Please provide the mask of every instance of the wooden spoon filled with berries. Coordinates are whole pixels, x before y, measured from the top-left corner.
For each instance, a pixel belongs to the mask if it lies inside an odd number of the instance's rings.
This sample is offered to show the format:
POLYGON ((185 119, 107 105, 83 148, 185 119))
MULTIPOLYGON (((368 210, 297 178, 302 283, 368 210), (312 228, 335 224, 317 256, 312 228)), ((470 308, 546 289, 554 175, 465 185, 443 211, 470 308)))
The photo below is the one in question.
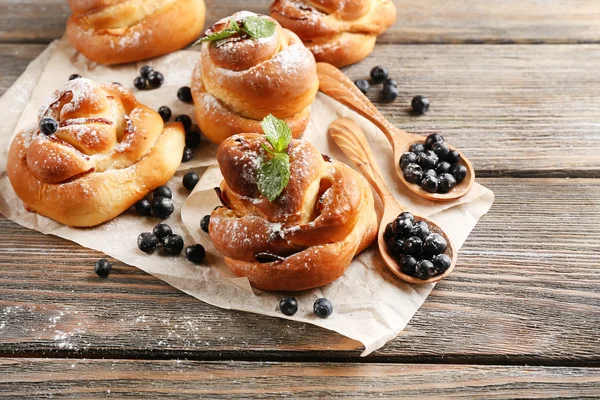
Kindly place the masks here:
POLYGON ((332 65, 325 63, 317 63, 317 70, 320 83, 319 90, 357 112, 377 126, 386 136, 393 148, 396 172, 402 182, 414 193, 429 200, 440 201, 447 201, 459 198, 467 194, 473 186, 475 178, 475 172, 469 160, 452 146, 446 143, 441 135, 433 134, 425 138, 421 135, 412 134, 395 127, 390 123, 346 75, 332 65))
POLYGON ((457 253, 450 239, 438 225, 424 217, 413 215, 401 206, 386 185, 370 147, 362 131, 351 119, 341 118, 333 122, 329 128, 329 134, 334 141, 355 164, 379 195, 384 205, 384 209, 378 235, 378 243, 381 255, 385 263, 393 273, 405 281, 418 284, 433 283, 442 279, 452 272, 456 263, 457 253))

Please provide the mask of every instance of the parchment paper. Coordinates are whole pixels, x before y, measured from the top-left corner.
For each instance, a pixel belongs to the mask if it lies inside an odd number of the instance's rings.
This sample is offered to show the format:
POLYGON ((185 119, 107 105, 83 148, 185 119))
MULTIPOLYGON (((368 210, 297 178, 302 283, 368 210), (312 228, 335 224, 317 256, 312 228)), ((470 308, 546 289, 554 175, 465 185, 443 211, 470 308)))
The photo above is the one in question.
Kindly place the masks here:
MULTIPOLYGON (((130 89, 138 68, 145 64, 113 67, 97 66, 75 52, 64 39, 53 43, 35 60, 0 100, 0 109, 7 111, 0 129, 0 212, 8 218, 22 225, 44 233, 50 233, 103 252, 128 264, 133 265, 165 281, 178 289, 212 305, 311 323, 340 333, 364 344, 363 356, 381 347, 400 332, 425 300, 434 285, 407 285, 388 271, 377 252, 377 247, 373 246, 354 259, 344 276, 324 287, 295 294, 299 303, 299 311, 292 317, 283 316, 276 307, 283 293, 270 293, 253 290, 246 279, 233 277, 205 233, 199 229, 200 219, 219 203, 212 188, 219 185, 221 176, 214 157, 216 147, 204 142, 192 161, 181 165, 179 173, 167 184, 173 189, 176 210, 166 222, 183 237, 187 245, 197 242, 203 244, 208 252, 205 265, 193 265, 182 256, 166 257, 158 254, 148 255, 136 249, 137 235, 150 230, 160 219, 140 216, 130 210, 112 221, 95 228, 79 229, 66 227, 47 218, 25 211, 22 204, 13 191, 7 177, 5 165, 10 138, 17 130, 35 125, 37 111, 47 97, 74 72, 102 83, 117 81, 130 89), (325 297, 332 301, 335 311, 327 320, 319 319, 312 314, 312 303, 319 297, 325 297), (196 170, 202 177, 192 195, 183 188, 180 180, 187 169, 196 170)), ((445 230, 457 248, 461 246, 481 216, 489 210, 493 201, 493 193, 477 183, 468 195, 455 202, 435 203, 415 198, 401 186, 395 175, 390 147, 381 132, 367 121, 337 102, 320 93, 312 107, 311 121, 303 139, 311 141, 322 153, 352 165, 326 135, 329 124, 339 116, 353 118, 363 129, 374 151, 379 157, 381 169, 394 194, 412 211, 431 218, 445 230)), ((189 85, 192 68, 200 55, 192 51, 181 51, 147 62, 165 75, 165 84, 159 89, 148 91, 133 90, 139 100, 156 109, 163 104, 171 107, 174 116, 185 113, 194 119, 192 106, 181 102, 175 97, 179 86, 189 85)))

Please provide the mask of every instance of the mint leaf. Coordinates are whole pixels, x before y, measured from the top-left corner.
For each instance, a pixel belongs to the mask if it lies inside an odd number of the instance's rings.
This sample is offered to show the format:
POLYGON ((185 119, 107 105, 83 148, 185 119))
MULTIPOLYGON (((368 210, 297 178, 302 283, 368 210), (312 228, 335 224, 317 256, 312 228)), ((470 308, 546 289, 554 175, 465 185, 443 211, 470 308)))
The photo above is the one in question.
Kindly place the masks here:
POLYGON ((285 188, 289 182, 290 176, 290 167, 288 154, 284 153, 275 153, 272 158, 267 161, 262 161, 257 170, 257 184, 260 191, 270 202, 274 201, 281 193, 285 188))
POLYGON ((290 143, 292 138, 291 130, 284 121, 278 119, 271 114, 270 114, 262 120, 261 125, 267 140, 272 145, 276 152, 284 152, 290 143))
POLYGON ((203 43, 205 42, 216 41, 228 38, 233 36, 239 32, 239 31, 232 28, 228 28, 223 30, 204 37, 198 40, 195 44, 203 43))
POLYGON ((234 18, 231 18, 228 23, 228 25, 225 29, 220 31, 204 37, 198 40, 195 44, 212 41, 216 41, 228 38, 240 32, 240 28, 234 18))
POLYGON ((266 38, 272 36, 275 32, 276 28, 276 24, 272 21, 266 18, 258 16, 250 16, 244 20, 243 26, 242 30, 255 39, 262 38, 266 38))

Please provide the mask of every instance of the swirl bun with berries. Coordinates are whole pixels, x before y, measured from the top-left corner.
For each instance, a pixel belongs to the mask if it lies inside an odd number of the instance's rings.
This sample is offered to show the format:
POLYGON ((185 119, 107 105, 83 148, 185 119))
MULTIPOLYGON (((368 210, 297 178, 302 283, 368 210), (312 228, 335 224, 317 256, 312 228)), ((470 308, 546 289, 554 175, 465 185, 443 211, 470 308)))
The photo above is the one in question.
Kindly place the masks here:
POLYGON ((318 62, 327 62, 338 67, 355 63, 367 57, 373 49, 378 35, 382 33, 396 21, 396 8, 391 0, 275 0, 270 9, 270 15, 280 22, 282 26, 293 31, 299 36, 314 55, 318 62))
POLYGON ((219 146, 217 157, 224 180, 220 187, 220 196, 224 206, 212 211, 209 227, 209 234, 217 250, 223 254, 227 265, 235 275, 247 277, 253 286, 265 290, 297 291, 325 285, 340 277, 351 263, 353 257, 371 244, 377 235, 377 223, 372 192, 366 180, 350 167, 321 155, 310 143, 299 140, 292 140, 288 148, 291 175, 288 184, 274 201, 268 201, 259 191, 256 178, 257 166, 266 153, 261 145, 267 144, 263 134, 240 134, 227 139, 219 146))
POLYGON ((80 78, 65 83, 52 95, 47 103, 39 112, 39 120, 53 118, 58 124, 56 132, 48 136, 37 129, 20 131, 14 139, 9 150, 7 166, 8 177, 15 191, 29 209, 69 226, 87 227, 97 225, 116 217, 146 195, 151 190, 166 183, 174 174, 181 161, 185 140, 184 130, 180 123, 164 125, 158 113, 138 102, 131 92, 116 84, 99 85, 87 79, 80 78))
POLYGON ((72 14, 67 23, 66 31, 68 39, 74 47, 88 58, 101 64, 113 64, 133 62, 166 54, 180 49, 191 43, 201 34, 205 16, 204 0, 69 0, 72 14))
MULTIPOLYGON (((314 100, 318 89, 318 80, 315 61, 313 56, 294 33, 282 27, 270 17, 259 16, 275 24, 274 35, 257 39, 241 32, 225 39, 202 43, 200 60, 195 69, 192 79, 192 91, 198 124, 208 139, 217 144, 232 135, 245 132, 262 132, 260 121, 270 113, 286 122, 295 137, 300 136, 307 126, 309 119, 309 107, 314 100)), ((243 28, 245 18, 258 16, 249 12, 240 12, 218 22, 206 32, 207 37, 227 29, 232 20, 243 28)))

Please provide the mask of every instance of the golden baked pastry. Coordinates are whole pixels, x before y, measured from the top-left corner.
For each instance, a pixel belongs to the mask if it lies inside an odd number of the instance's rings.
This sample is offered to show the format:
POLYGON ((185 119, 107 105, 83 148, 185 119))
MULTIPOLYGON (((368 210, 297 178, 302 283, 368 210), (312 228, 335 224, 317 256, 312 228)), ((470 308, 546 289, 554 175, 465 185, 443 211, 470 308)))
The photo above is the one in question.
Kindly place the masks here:
POLYGON ((280 22, 282 26, 293 31, 299 36, 314 55, 318 62, 326 62, 340 67, 358 62, 368 56, 373 49, 378 35, 382 33, 396 21, 396 8, 391 0, 275 0, 270 9, 270 15, 280 22))
POLYGON ((138 102, 131 92, 116 84, 99 85, 87 79, 80 78, 66 82, 51 97, 39 112, 39 121, 46 117, 56 119, 59 127, 55 134, 47 136, 38 129, 22 131, 16 135, 9 150, 7 166, 8 177, 15 191, 29 209, 69 226, 87 227, 99 224, 118 216, 153 189, 164 184, 173 176, 181 162, 185 140, 183 126, 179 123, 165 125, 158 113, 138 102))
POLYGON ((66 29, 67 37, 74 47, 88 58, 101 64, 113 64, 133 62, 166 54, 180 49, 191 43, 201 34, 205 16, 204 0, 68 0, 73 13, 68 20, 66 29))
POLYGON ((265 290, 298 291, 328 284, 343 274, 354 256, 370 245, 377 235, 377 222, 372 191, 366 180, 357 172, 345 165, 320 154, 309 142, 293 139, 288 149, 291 175, 288 185, 272 203, 263 197, 258 188, 256 178, 256 168, 265 153, 261 145, 268 143, 262 134, 253 133, 236 135, 223 141, 218 149, 217 158, 224 179, 220 187, 220 196, 224 206, 212 211, 209 227, 209 234, 217 250, 223 254, 227 265, 235 275, 247 277, 253 286, 265 290))
MULTIPOLYGON (((319 87, 315 59, 295 34, 282 27, 268 16, 262 16, 276 24, 275 32, 271 37, 255 39, 243 34, 238 34, 224 40, 202 43, 200 58, 193 74, 191 86, 198 125, 207 138, 217 144, 232 135, 245 132, 263 132, 260 123, 263 118, 271 113, 276 117, 285 121, 292 130, 293 136, 298 137, 304 132, 309 120, 309 106, 314 100, 319 87)), ((243 26, 244 19, 257 14, 247 12, 240 12, 218 22, 206 32, 207 36, 226 29, 231 18, 243 26)))

